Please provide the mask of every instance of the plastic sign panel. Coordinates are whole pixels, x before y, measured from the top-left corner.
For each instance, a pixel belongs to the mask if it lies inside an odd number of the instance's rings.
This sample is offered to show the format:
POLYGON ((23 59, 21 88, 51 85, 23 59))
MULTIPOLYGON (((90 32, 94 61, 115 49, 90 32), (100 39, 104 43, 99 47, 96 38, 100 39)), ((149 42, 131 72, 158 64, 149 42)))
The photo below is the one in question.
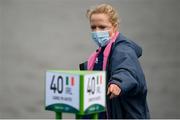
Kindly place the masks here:
POLYGON ((95 113, 103 111, 105 111, 105 95, 106 97, 105 90, 106 82, 105 71, 60 71, 50 70, 46 72, 45 93, 45 109, 57 112, 65 112, 69 113, 82 114, 80 115, 95 113))
POLYGON ((91 74, 89 74, 84 76, 84 111, 86 114, 90 113, 94 113, 96 111, 103 111, 105 104, 105 85, 106 87, 105 80, 105 73, 104 76, 102 72, 99 73, 91 74))
POLYGON ((76 99, 79 98, 79 75, 75 75, 63 73, 55 72, 47 72, 46 75, 46 109, 53 110, 61 111, 66 112, 77 112, 79 109, 79 101, 76 99), (76 90, 77 92, 77 93, 75 92, 76 90))

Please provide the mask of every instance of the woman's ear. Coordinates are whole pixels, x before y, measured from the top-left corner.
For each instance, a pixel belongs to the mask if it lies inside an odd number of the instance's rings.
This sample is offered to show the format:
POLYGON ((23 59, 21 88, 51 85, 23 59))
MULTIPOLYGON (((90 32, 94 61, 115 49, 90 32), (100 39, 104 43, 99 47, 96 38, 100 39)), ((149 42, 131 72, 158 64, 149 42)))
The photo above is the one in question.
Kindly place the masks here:
POLYGON ((115 24, 114 27, 114 32, 117 32, 118 30, 118 24, 115 24))

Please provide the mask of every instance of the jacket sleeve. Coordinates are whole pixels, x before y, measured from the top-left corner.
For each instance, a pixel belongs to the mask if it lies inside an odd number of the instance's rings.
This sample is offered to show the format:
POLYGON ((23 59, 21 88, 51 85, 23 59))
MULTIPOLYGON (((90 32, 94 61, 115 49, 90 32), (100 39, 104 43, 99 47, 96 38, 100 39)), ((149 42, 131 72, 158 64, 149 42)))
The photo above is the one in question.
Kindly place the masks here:
POLYGON ((140 86, 138 79, 138 73, 137 71, 139 70, 140 66, 137 55, 136 54, 133 48, 132 48, 126 44, 124 44, 116 46, 112 54, 111 61, 111 74, 110 79, 108 83, 108 85, 113 84, 111 83, 118 85, 121 89, 121 94, 119 95, 126 95, 130 96, 135 94, 139 91, 140 87, 139 84, 140 86))

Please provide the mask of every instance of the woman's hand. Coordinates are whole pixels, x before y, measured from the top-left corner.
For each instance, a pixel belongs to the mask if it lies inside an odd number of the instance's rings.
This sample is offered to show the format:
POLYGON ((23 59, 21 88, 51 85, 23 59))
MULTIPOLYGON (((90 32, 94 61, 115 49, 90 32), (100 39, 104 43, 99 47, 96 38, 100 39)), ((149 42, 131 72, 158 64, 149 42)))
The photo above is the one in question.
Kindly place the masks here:
POLYGON ((118 88, 120 87, 115 84, 110 84, 110 87, 109 85, 107 94, 108 96, 110 93, 110 99, 112 99, 114 97, 118 96, 120 94, 121 90, 122 89, 118 88))

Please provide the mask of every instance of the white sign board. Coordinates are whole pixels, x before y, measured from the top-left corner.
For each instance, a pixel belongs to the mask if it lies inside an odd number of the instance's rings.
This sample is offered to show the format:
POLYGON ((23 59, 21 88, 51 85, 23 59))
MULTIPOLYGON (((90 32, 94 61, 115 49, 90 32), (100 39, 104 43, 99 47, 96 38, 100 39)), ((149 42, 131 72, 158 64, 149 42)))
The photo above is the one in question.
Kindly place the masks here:
POLYGON ((105 95, 106 97, 105 91, 106 83, 105 72, 103 71, 52 71, 52 70, 46 72, 46 80, 45 87, 46 85, 45 92, 45 104, 46 110, 49 110, 59 112, 66 112, 80 114, 84 115, 85 114, 89 114, 98 112, 105 111, 105 95))
POLYGON ((91 112, 103 110, 103 108, 105 105, 105 85, 106 87, 105 80, 105 74, 104 76, 102 72, 99 73, 86 75, 83 77, 85 77, 84 82, 84 109, 85 113, 91 113, 91 112))
POLYGON ((55 109, 58 110, 66 112, 78 112, 79 108, 79 102, 77 98, 79 98, 79 75, 75 75, 62 73, 54 72, 47 72, 46 75, 46 106, 50 108, 50 107, 55 109))

